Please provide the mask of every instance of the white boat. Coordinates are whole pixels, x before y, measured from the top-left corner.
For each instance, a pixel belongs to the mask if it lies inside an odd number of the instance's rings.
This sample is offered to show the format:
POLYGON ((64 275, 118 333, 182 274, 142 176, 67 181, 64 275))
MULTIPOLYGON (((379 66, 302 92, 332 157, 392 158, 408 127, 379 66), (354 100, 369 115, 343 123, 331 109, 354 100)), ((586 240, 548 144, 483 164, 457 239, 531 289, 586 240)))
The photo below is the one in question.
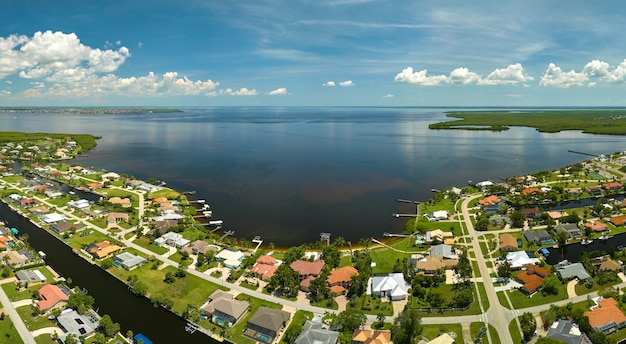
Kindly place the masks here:
POLYGON ((598 239, 603 240, 607 240, 613 237, 611 236, 603 235, 598 239))
POLYGON ((38 251, 38 255, 43 259, 47 258, 46 257, 46 256, 45 252, 41 251, 38 251))
POLYGON ((593 242, 593 240, 591 239, 585 239, 581 241, 582 246, 583 245, 587 245, 593 242))

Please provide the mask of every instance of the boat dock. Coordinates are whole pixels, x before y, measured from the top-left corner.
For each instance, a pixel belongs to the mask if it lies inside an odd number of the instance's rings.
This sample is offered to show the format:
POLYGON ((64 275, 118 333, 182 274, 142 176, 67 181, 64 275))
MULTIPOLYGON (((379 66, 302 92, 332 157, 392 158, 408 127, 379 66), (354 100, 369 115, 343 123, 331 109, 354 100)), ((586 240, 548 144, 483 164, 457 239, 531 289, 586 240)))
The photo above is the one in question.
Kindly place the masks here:
POLYGON ((262 237, 257 235, 257 237, 256 235, 252 241, 252 243, 257 243, 257 245, 253 251, 253 254, 256 253, 257 249, 260 247, 263 242, 262 237))
POLYGON ((397 199, 397 202, 406 203, 419 204, 424 203, 419 201, 414 201, 405 199, 397 199))
POLYGON ((567 152, 572 153, 583 155, 597 157, 599 157, 599 155, 595 154, 582 152, 573 150, 567 150, 567 152))
POLYGON ((417 217, 420 215, 418 214, 414 214, 398 213, 393 213, 392 216, 397 218, 402 217, 417 217))
POLYGON ((234 235, 235 231, 233 230, 229 230, 225 232, 218 240, 219 241, 221 241, 226 237, 230 235, 234 235))

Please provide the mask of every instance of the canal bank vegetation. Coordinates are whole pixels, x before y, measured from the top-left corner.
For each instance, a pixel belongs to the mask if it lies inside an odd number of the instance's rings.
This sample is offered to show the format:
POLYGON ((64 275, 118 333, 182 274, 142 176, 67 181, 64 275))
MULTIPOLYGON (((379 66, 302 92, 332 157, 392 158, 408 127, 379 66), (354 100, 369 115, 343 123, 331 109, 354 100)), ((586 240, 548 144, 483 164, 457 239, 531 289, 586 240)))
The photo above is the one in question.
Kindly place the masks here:
POLYGON ((430 124, 429 129, 485 130, 496 131, 506 130, 512 126, 536 128, 540 132, 554 133, 566 130, 578 130, 584 133, 614 135, 626 135, 626 113, 622 110, 558 110, 553 111, 488 111, 466 112, 453 112, 447 113, 447 117, 456 118, 456 120, 430 124))

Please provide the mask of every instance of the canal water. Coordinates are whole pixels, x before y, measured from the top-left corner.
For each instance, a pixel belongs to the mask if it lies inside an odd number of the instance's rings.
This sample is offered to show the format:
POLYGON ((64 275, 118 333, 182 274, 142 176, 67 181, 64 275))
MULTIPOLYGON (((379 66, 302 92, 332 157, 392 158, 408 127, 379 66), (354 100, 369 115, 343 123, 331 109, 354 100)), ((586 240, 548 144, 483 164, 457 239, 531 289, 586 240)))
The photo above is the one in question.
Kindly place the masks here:
POLYGON ((70 248, 46 231, 34 225, 30 221, 13 211, 5 204, 0 201, 0 221, 5 222, 8 226, 18 228, 20 234, 28 233, 30 245, 36 250, 44 251, 47 255, 46 262, 62 276, 72 279, 73 285, 87 289, 89 294, 95 298, 95 307, 101 315, 109 314, 114 322, 120 323, 123 334, 129 329, 135 333, 143 333, 155 343, 219 343, 211 338, 199 332, 188 334, 185 330, 186 321, 161 307, 154 307, 147 298, 136 296, 130 292, 125 284, 98 267, 73 254, 70 248))
POLYGON ((626 247, 626 233, 620 233, 606 240, 595 239, 592 243, 585 245, 578 243, 569 244, 558 248, 549 248, 550 255, 546 259, 546 263, 553 265, 563 260, 567 260, 570 262, 578 262, 583 252, 600 251, 610 252, 612 250, 616 250, 620 247, 626 247))

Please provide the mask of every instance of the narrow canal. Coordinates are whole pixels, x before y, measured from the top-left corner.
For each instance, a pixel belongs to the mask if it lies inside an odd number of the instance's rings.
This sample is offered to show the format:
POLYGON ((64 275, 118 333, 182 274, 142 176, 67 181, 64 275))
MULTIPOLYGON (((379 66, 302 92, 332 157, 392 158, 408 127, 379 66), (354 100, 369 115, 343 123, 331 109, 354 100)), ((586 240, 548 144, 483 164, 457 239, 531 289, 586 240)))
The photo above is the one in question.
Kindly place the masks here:
POLYGON ((26 233, 29 237, 29 243, 34 249, 44 251, 47 255, 46 262, 62 276, 73 280, 73 285, 88 289, 89 294, 95 298, 95 307, 101 315, 109 314, 114 322, 120 323, 123 334, 129 329, 135 333, 142 333, 156 343, 219 343, 211 338, 199 332, 192 334, 187 333, 184 328, 186 323, 183 319, 159 307, 154 307, 147 298, 136 296, 130 292, 125 284, 98 267, 73 254, 70 248, 46 231, 34 225, 30 221, 13 211, 5 204, 0 201, 0 221, 5 222, 8 226, 18 228, 21 234, 26 233))

